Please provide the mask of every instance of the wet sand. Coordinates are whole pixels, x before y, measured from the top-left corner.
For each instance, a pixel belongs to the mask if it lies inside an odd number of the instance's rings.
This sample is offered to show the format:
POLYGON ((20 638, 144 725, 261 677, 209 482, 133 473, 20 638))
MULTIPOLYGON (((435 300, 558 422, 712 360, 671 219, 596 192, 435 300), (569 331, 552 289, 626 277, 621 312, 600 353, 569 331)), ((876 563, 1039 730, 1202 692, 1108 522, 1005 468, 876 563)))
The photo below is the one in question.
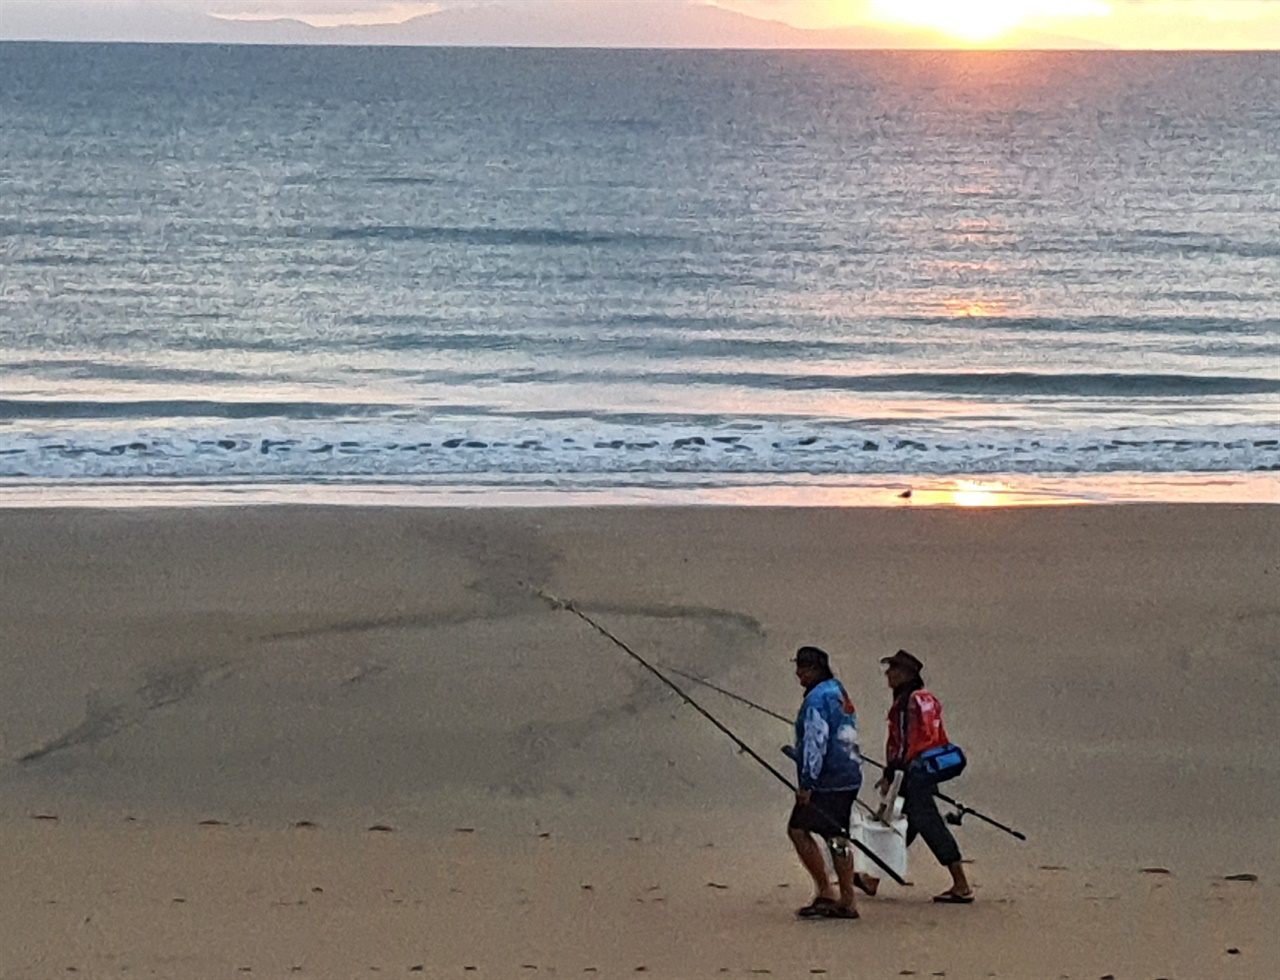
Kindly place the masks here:
MULTIPOLYGON (((503 510, 280 507, 114 511, 0 510, 0 976, 875 976, 1261 976, 1280 959, 1280 756, 1273 730, 1280 676, 1280 509, 1264 506, 1139 505, 1040 509, 799 510, 746 508, 503 510), (857 922, 796 922, 809 886, 784 837, 786 790, 600 634, 534 595, 534 587, 570 599, 647 658, 700 674, 785 714, 799 701, 788 658, 800 643, 824 646, 858 702, 865 749, 879 757, 888 695, 876 659, 904 646, 920 656, 971 767, 947 792, 1028 834, 1023 844, 969 817, 957 833, 979 896, 973 907, 937 907, 928 900, 947 880, 920 843, 912 850, 911 889, 886 884, 857 922)), ((691 686, 690 692, 772 761, 789 733, 780 722, 691 686)))

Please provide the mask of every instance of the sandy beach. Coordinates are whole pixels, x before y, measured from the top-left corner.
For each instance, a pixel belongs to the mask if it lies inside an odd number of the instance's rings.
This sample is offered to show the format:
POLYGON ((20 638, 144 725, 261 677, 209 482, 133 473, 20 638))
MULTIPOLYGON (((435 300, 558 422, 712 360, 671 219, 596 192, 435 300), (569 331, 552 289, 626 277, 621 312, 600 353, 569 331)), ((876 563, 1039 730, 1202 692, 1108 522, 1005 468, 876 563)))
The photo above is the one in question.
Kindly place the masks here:
MULTIPOLYGON (((1280 752, 1274 730, 1280 683, 1280 508, 1186 504, 983 509, 566 508, 494 509, 291 507, 0 511, 0 977, 800 977, 1264 977, 1280 962, 1280 752), (967 908, 931 904, 948 879, 920 843, 911 852, 911 888, 885 884, 856 922, 797 922, 810 888, 784 834, 787 791, 597 631, 536 597, 536 588, 570 600, 651 661, 696 673, 787 715, 800 699, 788 659, 800 643, 824 646, 857 702, 864 749, 880 758, 888 696, 877 660, 903 646, 919 656, 971 765, 947 792, 1027 834, 1024 844, 970 817, 957 832, 979 898, 967 908)), ((777 765, 790 731, 776 720, 690 685, 697 699, 777 765)))

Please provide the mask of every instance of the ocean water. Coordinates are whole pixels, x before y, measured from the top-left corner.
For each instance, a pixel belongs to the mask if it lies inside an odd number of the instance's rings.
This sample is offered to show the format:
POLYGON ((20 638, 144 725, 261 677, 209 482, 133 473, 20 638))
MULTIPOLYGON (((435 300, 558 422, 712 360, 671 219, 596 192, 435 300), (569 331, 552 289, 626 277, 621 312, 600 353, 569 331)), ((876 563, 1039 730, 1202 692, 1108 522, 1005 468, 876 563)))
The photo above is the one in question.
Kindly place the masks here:
POLYGON ((0 488, 286 487, 536 487, 544 491, 849 485, 955 479, 1272 480, 1280 465, 1280 54, 570 51, 0 44, 0 488))

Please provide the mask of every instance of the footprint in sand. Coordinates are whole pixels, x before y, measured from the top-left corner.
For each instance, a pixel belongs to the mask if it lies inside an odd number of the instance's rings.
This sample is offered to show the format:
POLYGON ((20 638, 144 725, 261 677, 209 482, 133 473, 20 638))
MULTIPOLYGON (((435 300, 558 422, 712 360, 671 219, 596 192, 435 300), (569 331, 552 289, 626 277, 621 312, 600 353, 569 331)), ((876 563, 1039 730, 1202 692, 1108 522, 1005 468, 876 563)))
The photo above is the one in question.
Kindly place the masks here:
POLYGON ((1245 882, 1256 882, 1259 880, 1257 875, 1252 873, 1241 873, 1224 876, 1224 880, 1228 881, 1245 882))
POLYGON ((1171 875, 1172 873, 1169 869, 1161 867, 1145 867, 1140 869, 1140 873, 1155 875, 1171 875))
POLYGON ((394 828, 386 824, 374 824, 369 827, 367 831, 374 832, 382 832, 387 833, 394 832, 394 828))
POLYGON ((292 826, 296 829, 318 829, 318 825, 310 820, 301 820, 293 822, 292 826))
POLYGON ((56 814, 42 813, 37 813, 32 815, 32 819, 43 821, 57 822, 59 819, 56 814))
POLYGON ((198 825, 200 826, 221 827, 228 825, 224 821, 213 818, 210 818, 199 821, 198 825))

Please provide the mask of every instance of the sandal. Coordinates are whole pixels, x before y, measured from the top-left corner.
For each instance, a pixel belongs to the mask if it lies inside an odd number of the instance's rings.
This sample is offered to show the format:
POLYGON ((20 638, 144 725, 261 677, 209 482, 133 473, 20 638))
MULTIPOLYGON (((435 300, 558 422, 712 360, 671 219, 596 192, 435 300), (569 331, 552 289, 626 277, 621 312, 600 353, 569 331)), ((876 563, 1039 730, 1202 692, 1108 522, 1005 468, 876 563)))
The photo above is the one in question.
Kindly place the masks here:
POLYGON ((852 908, 835 903, 822 907, 819 915, 824 918, 839 919, 860 919, 860 914, 856 908, 852 908))
POLYGON ((935 903, 950 904, 970 904, 974 902, 974 896, 972 892, 965 894, 959 894, 949 890, 932 898, 935 903))
POLYGON ((797 910, 796 915, 801 918, 816 918, 824 916, 828 908, 836 905, 835 900, 823 897, 815 899, 812 903, 797 910))

